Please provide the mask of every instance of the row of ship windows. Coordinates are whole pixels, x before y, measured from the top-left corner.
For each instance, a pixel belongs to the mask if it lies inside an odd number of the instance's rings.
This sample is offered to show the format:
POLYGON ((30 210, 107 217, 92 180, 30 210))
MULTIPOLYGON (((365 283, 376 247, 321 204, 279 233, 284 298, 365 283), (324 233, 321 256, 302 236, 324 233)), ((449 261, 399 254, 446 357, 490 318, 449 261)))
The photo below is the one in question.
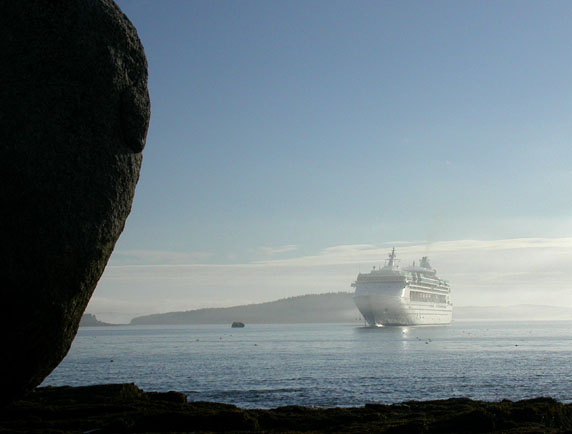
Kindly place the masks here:
POLYGON ((408 282, 409 284, 414 285, 421 286, 425 286, 437 288, 449 288, 447 285, 443 284, 434 284, 427 282, 408 282))
POLYGON ((416 279, 414 275, 411 280, 415 280, 419 282, 425 282, 433 284, 441 284, 442 281, 438 279, 429 278, 423 277, 417 277, 416 279))
POLYGON ((444 295, 426 293, 422 292, 412 291, 410 293, 410 301, 427 302, 442 303, 446 303, 446 296, 444 295))

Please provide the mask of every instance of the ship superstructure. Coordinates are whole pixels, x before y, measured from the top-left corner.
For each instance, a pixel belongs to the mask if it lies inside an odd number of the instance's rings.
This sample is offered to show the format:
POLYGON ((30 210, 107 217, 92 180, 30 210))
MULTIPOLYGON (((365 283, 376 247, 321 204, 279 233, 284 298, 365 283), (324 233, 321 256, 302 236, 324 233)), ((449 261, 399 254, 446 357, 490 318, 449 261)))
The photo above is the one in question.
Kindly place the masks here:
POLYGON ((384 265, 378 268, 374 267, 369 273, 359 273, 356 280, 352 285, 355 289, 353 297, 356 305, 367 322, 371 326, 394 325, 419 325, 450 324, 452 317, 452 305, 450 297, 450 288, 448 282, 436 276, 436 270, 431 268, 428 257, 421 258, 419 265, 413 264, 402 269, 398 266, 394 247, 384 265))

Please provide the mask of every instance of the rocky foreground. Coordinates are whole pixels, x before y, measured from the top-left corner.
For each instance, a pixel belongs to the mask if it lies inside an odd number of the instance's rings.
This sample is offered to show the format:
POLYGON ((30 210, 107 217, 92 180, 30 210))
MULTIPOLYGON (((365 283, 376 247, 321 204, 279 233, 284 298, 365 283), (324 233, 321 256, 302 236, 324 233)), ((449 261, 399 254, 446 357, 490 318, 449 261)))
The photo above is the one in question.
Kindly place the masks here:
POLYGON ((412 402, 389 405, 368 404, 363 407, 318 409, 296 406, 283 407, 270 410, 244 410, 231 405, 202 402, 187 402, 184 394, 176 392, 160 393, 144 392, 131 383, 82 387, 39 388, 22 400, 0 410, 0 433, 88 433, 92 434, 115 433, 262 432, 316 432, 437 433, 572 433, 572 404, 563 404, 550 398, 542 398, 520 401, 484 402, 467 399, 451 399, 438 401, 412 402))

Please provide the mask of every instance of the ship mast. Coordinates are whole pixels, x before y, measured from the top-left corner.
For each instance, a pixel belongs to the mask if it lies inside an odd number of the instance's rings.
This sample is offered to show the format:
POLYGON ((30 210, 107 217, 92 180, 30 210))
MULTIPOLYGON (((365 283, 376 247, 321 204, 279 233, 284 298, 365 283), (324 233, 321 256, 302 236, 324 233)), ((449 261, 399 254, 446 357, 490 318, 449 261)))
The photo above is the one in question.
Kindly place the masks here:
POLYGON ((389 256, 388 263, 388 267, 392 267, 394 266, 395 254, 395 247, 393 247, 391 253, 387 256, 389 256))
POLYGON ((395 253, 395 247, 393 247, 391 252, 388 256, 387 262, 384 268, 393 269, 396 267, 396 263, 397 261, 395 253))

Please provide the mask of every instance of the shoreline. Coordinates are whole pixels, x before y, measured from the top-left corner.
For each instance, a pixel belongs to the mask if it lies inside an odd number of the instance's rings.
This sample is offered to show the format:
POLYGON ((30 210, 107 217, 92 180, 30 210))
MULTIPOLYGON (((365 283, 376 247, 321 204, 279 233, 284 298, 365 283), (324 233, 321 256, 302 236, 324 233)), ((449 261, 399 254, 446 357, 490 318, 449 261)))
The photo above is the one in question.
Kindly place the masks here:
POLYGON ((515 433, 553 433, 572 432, 572 404, 564 404, 552 398, 537 398, 519 401, 504 400, 499 402, 476 401, 466 398, 455 398, 433 401, 411 401, 394 404, 367 404, 361 407, 343 407, 321 408, 290 406, 271 409, 242 409, 233 405, 210 402, 187 402, 186 396, 179 392, 145 392, 133 384, 107 384, 81 387, 44 387, 36 389, 24 398, 0 410, 0 433, 89 433, 93 434, 141 432, 155 433, 202 432, 361 432, 398 433, 486 433, 490 432, 515 433))

